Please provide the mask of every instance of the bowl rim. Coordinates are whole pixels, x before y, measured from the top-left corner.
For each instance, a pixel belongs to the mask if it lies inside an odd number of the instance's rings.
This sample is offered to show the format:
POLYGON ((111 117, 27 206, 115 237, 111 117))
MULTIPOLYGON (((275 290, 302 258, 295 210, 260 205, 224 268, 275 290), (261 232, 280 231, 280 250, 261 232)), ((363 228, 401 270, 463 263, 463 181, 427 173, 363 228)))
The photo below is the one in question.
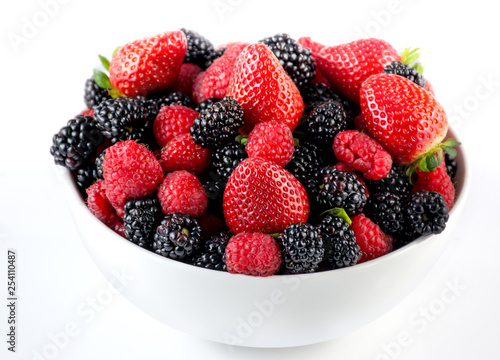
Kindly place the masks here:
MULTIPOLYGON (((60 181, 62 181, 66 189, 66 193, 70 194, 71 198, 67 200, 78 206, 79 211, 86 214, 87 219, 88 219, 104 229, 103 234, 108 234, 118 243, 128 246, 134 247, 136 251, 152 259, 146 261, 151 261, 160 262, 164 266, 177 268, 181 271, 187 271, 196 274, 214 277, 219 277, 223 280, 226 276, 235 279, 234 276, 239 276, 241 281, 256 281, 281 282, 288 277, 300 277, 300 279, 317 279, 336 274, 340 275, 350 272, 362 271, 376 266, 381 262, 395 257, 399 257, 417 247, 431 238, 441 234, 423 236, 400 248, 378 258, 348 267, 339 269, 335 269, 312 273, 302 274, 291 274, 275 275, 266 277, 250 276, 242 274, 235 274, 203 268, 160 256, 131 242, 118 234, 104 224, 88 210, 85 200, 78 189, 74 178, 70 170, 62 166, 54 165, 53 167, 60 181)), ((458 211, 457 209, 462 207, 468 193, 470 184, 469 164, 463 148, 459 147, 457 156, 460 160, 463 176, 462 183, 455 200, 454 206, 450 211, 450 217, 458 211)), ((458 140, 453 131, 449 128, 446 138, 453 137, 458 140)), ((73 215, 73 221, 77 221, 73 215)))

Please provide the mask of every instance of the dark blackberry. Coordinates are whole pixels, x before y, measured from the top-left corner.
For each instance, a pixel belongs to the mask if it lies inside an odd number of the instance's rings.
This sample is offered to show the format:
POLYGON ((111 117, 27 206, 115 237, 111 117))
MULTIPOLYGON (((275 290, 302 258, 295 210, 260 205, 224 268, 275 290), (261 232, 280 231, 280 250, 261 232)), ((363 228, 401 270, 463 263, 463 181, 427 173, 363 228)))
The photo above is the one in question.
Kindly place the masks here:
POLYGON ((204 110, 206 109, 212 104, 221 100, 222 99, 216 98, 210 98, 206 100, 194 107, 194 110, 200 113, 204 110))
POLYGON ((103 172, 103 165, 106 152, 107 149, 104 149, 97 157, 95 161, 95 171, 94 176, 96 180, 102 180, 104 179, 103 172))
POLYGON ((147 99, 143 97, 137 97, 136 96, 135 101, 145 109, 147 121, 151 122, 154 121, 158 113, 160 108, 156 100, 147 99))
POLYGON ((313 272, 317 269, 319 264, 323 259, 325 251, 322 239, 319 235, 318 229, 312 225, 307 223, 297 223, 289 226, 278 236, 278 241, 282 247, 283 257, 283 266, 285 269, 285 273, 297 274, 302 273, 309 273, 313 272))
POLYGON ((417 235, 421 236, 440 233, 445 229, 449 216, 447 207, 442 195, 436 192, 422 190, 416 192, 411 195, 406 204, 405 215, 406 226, 408 227, 408 231, 414 231, 417 235))
POLYGON ((275 36, 269 37, 259 41, 265 44, 274 54, 278 59, 286 72, 299 88, 310 83, 315 76, 315 66, 313 57, 311 55, 311 50, 307 48, 304 48, 287 34, 276 34, 275 36))
POLYGON ((329 101, 337 101, 341 102, 341 97, 337 94, 331 89, 325 85, 320 83, 310 84, 300 89, 301 93, 304 103, 307 108, 312 108, 318 104, 329 101))
POLYGON ((397 195, 402 199, 406 199, 408 196, 412 187, 410 183, 404 167, 393 164, 393 165, 389 173, 386 177, 379 180, 366 180, 366 184, 370 193, 371 194, 380 193, 388 191, 397 195))
POLYGON ((201 267, 221 271, 227 271, 225 260, 225 250, 230 237, 225 233, 221 233, 221 234, 207 238, 204 242, 203 246, 199 254, 195 259, 192 264, 201 267))
POLYGON ((139 140, 148 139, 150 136, 152 121, 150 115, 150 110, 144 106, 144 101, 134 99, 119 97, 121 98, 106 100, 100 103, 95 109, 95 118, 97 122, 97 126, 107 138, 109 138, 113 144, 119 141, 132 140, 139 140))
POLYGON ((79 115, 68 121, 67 125, 60 129, 58 133, 53 136, 53 144, 50 149, 50 153, 54 158, 56 164, 64 166, 71 170, 76 170, 90 163, 91 159, 97 154, 98 147, 103 143, 105 138, 99 130, 93 117, 79 115))
POLYGON ((179 105, 194 108, 196 107, 196 104, 186 95, 180 92, 172 92, 168 94, 157 95, 149 98, 149 100, 156 103, 158 110, 165 106, 179 105))
POLYGON ((152 250, 154 236, 163 214, 162 213, 159 200, 156 198, 150 198, 146 199, 132 199, 126 202, 123 213, 123 219, 126 238, 132 242, 148 250, 152 250))
POLYGON ((224 144, 232 141, 238 133, 238 129, 243 125, 243 109, 237 101, 227 95, 223 99, 208 106, 208 108, 202 111, 199 116, 195 119, 190 131, 194 142, 206 148, 214 149, 220 147, 224 144))
POLYGON ((354 174, 338 170, 332 166, 325 166, 315 173, 313 177, 309 179, 307 186, 320 211, 336 208, 343 208, 349 216, 354 216, 360 214, 367 201, 366 193, 364 187, 354 174))
POLYGON ((400 61, 392 61, 391 64, 386 66, 383 71, 384 73, 395 74, 404 77, 418 85, 424 88, 425 86, 425 80, 421 73, 417 73, 416 69, 400 61))
POLYGON ((403 200, 396 194, 389 192, 374 193, 369 197, 363 211, 363 213, 382 229, 384 233, 393 235, 402 232, 404 227, 403 200))
POLYGON ((165 216, 158 227, 154 236, 153 249, 159 255, 176 260, 188 260, 195 254, 198 249, 201 237, 201 228, 197 220, 188 214, 175 213, 165 216))
POLYGON ((98 104, 104 100, 111 99, 107 89, 102 88, 97 85, 93 77, 90 78, 85 81, 84 96, 84 101, 87 107, 91 109, 95 108, 98 104))
POLYGON ((458 164, 454 157, 450 156, 449 154, 445 152, 444 159, 446 167, 447 172, 451 179, 454 180, 455 178, 458 166, 458 164))
POLYGON ((205 71, 207 62, 214 57, 214 48, 212 43, 203 36, 196 32, 191 30, 187 30, 183 28, 179 30, 181 30, 186 35, 187 43, 187 49, 186 54, 184 58, 184 63, 192 63, 197 65, 205 71))
POLYGON ((285 169, 293 175, 306 187, 307 182, 324 164, 322 157, 320 156, 320 152, 318 148, 315 144, 305 141, 303 142, 299 142, 299 145, 295 147, 295 150, 292 158, 289 163, 285 165, 285 169))
POLYGON ((405 227, 402 232, 399 233, 393 237, 394 241, 393 242, 393 250, 396 250, 410 243, 420 237, 420 235, 412 229, 406 226, 405 227))
POLYGON ((356 241, 356 237, 354 232, 346 221, 340 217, 327 214, 323 217, 317 227, 325 248, 325 254, 324 258, 330 266, 336 269, 355 265, 361 256, 361 251, 360 247, 356 241))
POLYGON ((213 213, 222 213, 223 196, 225 184, 218 180, 210 180, 210 179, 204 183, 203 182, 203 187, 208 198, 207 210, 213 213))
POLYGON ((341 103, 337 101, 326 101, 315 106, 307 118, 307 130, 313 140, 323 144, 326 144, 331 147, 335 136, 339 133, 347 129, 347 117, 344 109, 341 103))
POLYGON ((205 64, 205 69, 207 69, 212 65, 215 60, 223 55, 226 50, 226 48, 220 48, 222 49, 215 50, 208 56, 206 61, 205 64))
POLYGON ((224 145, 219 148, 214 150, 211 154, 212 165, 216 172, 217 180, 222 184, 226 184, 231 174, 234 170, 242 161, 248 157, 248 155, 245 150, 245 146, 237 142, 231 142, 231 143, 224 145))
POLYGON ((85 194, 85 190, 92 185, 95 181, 96 180, 95 175, 95 164, 91 163, 91 164, 81 168, 76 171, 76 183, 79 189, 85 194))

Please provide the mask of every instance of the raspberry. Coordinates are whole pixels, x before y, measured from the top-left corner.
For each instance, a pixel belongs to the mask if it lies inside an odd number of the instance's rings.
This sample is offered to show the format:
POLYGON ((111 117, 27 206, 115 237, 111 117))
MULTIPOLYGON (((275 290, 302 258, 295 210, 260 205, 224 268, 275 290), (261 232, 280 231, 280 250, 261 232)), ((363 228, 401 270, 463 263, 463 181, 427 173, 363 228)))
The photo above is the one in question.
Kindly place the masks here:
POLYGON ((284 166, 292 159, 294 151, 294 142, 293 135, 289 127, 284 123, 276 121, 269 121, 267 122, 258 123, 250 133, 248 139, 245 149, 249 157, 259 157, 270 161, 280 166, 284 166))
POLYGON ((447 172, 446 167, 445 161, 442 161, 438 168, 436 170, 429 172, 424 172, 417 169, 418 179, 410 192, 414 193, 421 190, 432 191, 440 193, 443 197, 449 210, 453 207, 455 195, 455 189, 452 181, 450 177, 447 172))
POLYGON ((126 238, 132 242, 146 249, 152 249, 154 235, 157 227, 160 223, 162 215, 158 198, 149 198, 147 199, 132 199, 127 202, 124 207, 124 213, 123 218, 126 238))
POLYGON ((87 116, 94 117, 95 112, 94 109, 87 109, 82 111, 78 114, 82 116, 87 116))
POLYGON ((279 270, 281 263, 281 254, 279 246, 276 242, 270 235, 258 233, 241 233, 230 238, 229 242, 226 247, 226 264, 228 273, 242 274, 254 276, 268 276, 273 275, 279 270))
POLYGON ((104 180, 99 180, 86 190, 88 196, 87 201, 87 206, 91 213, 107 226, 117 233, 124 237, 125 237, 125 232, 122 220, 120 218, 106 196, 106 184, 104 180))
POLYGON ((104 160, 103 173, 106 184, 106 194, 108 198, 121 218, 123 215, 123 207, 128 199, 146 197, 150 195, 156 191, 158 184, 163 180, 163 171, 160 164, 152 152, 143 146, 131 140, 123 142, 119 142, 107 149, 104 160))
POLYGON ((190 63, 185 63, 181 65, 179 74, 176 81, 173 86, 173 91, 181 93, 188 96, 191 96, 194 82, 197 76, 202 70, 198 65, 190 63))
POLYGON ((165 171, 185 170, 194 174, 198 175, 206 171, 210 164, 210 150, 202 147, 194 142, 190 133, 188 133, 177 136, 167 143, 161 152, 162 165, 165 171))
POLYGON ((366 179, 380 180, 389 174, 392 164, 392 159, 389 153, 383 149, 381 145, 367 135, 356 130, 350 130, 339 133, 335 137, 333 147, 334 152, 337 159, 344 162, 356 170, 361 171, 366 179))
POLYGON ((172 105, 170 106, 165 106, 161 108, 153 123, 153 133, 159 146, 164 147, 170 140, 179 135, 188 133, 194 121, 199 114, 192 109, 185 106, 177 105, 172 105))
POLYGON ((188 261, 198 250, 201 239, 201 229, 197 221, 188 214, 174 213, 165 216, 161 223, 158 227, 154 236, 153 249, 159 255, 172 259, 182 261, 188 261))
POLYGON ((225 251, 229 240, 229 236, 225 233, 220 233, 219 235, 215 235, 208 238, 203 242, 202 247, 199 254, 193 262, 193 265, 205 268, 210 269, 221 271, 227 271, 226 262, 226 256, 225 251))
POLYGON ((289 226, 279 235, 278 240, 283 250, 283 260, 285 271, 294 274, 315 272, 319 264, 323 259, 325 251, 322 238, 319 235, 318 229, 312 225, 307 223, 296 223, 289 226))
POLYGON ((196 176, 186 171, 175 171, 166 175, 158 190, 158 195, 162 208, 163 214, 181 213, 188 214, 195 218, 205 214, 207 206, 207 195, 202 185, 196 176))
POLYGON ((412 194, 406 203, 405 214, 406 223, 410 229, 419 236, 441 233, 445 228, 449 217, 448 210, 444 199, 441 194, 431 191, 420 190, 412 194))
POLYGON ((356 236, 356 240, 361 249, 361 258, 358 260, 358 264, 370 260, 377 258, 392 251, 393 245, 393 237, 384 233, 380 228, 380 227, 363 214, 361 214, 352 218, 352 222, 351 227, 356 236))

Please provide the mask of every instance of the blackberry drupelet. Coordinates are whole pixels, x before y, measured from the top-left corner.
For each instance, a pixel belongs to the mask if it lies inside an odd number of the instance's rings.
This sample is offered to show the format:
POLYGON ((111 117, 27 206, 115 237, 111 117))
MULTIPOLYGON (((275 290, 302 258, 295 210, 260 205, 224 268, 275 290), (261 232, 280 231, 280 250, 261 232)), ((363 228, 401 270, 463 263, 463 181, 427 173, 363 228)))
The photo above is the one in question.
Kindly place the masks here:
POLYGON ((194 142, 206 148, 213 149, 221 147, 224 144, 231 142, 238 133, 238 129, 243 125, 243 109, 237 101, 227 95, 221 100, 211 104, 204 110, 200 114, 194 121, 190 131, 193 138, 194 142))
POLYGON ((204 110, 206 109, 212 104, 221 100, 222 99, 216 98, 210 98, 206 100, 194 107, 194 110, 200 113, 204 110))
POLYGON ((356 241, 356 237, 354 232, 346 221, 340 217, 327 214, 323 217, 317 227, 325 248, 325 254, 324 259, 329 265, 335 269, 342 268, 355 265, 361 256, 361 250, 356 241))
POLYGON ((194 260, 192 264, 196 266, 202 267, 207 269, 211 269, 221 271, 227 271, 225 260, 225 250, 230 237, 229 235, 224 232, 218 235, 210 237, 204 240, 203 247, 199 254, 194 260))
POLYGON ((196 104, 186 95, 180 92, 172 92, 168 94, 157 95, 149 98, 150 101, 155 102, 158 108, 158 111, 164 106, 180 105, 192 108, 196 108, 196 104))
POLYGON ((450 156, 449 154, 445 152, 444 155, 444 159, 446 167, 447 172, 451 179, 454 180, 455 178, 458 166, 458 164, 454 157, 450 156))
POLYGON ((97 157, 95 161, 95 171, 94 176, 96 180, 103 180, 104 178, 103 173, 103 169, 104 159, 106 154, 106 150, 108 149, 104 149, 97 157))
POLYGON ((236 142, 231 142, 216 149, 211 153, 211 157, 212 165, 216 172, 218 178, 218 182, 224 185, 226 184, 231 174, 234 170, 242 161, 248 157, 248 154, 246 153, 245 146, 240 143, 236 142))
POLYGON ((132 199, 126 202, 124 207, 123 218, 126 238, 132 242, 148 250, 152 250, 154 236, 163 214, 162 213, 160 203, 157 198, 150 198, 146 199, 132 199))
POLYGON ((186 35, 187 43, 187 49, 186 54, 183 61, 185 63, 192 63, 198 65, 202 70, 206 70, 206 63, 214 57, 214 53, 215 51, 212 43, 207 39, 205 37, 194 31, 181 28, 180 30, 186 35))
POLYGON ((91 164, 85 166, 77 170, 76 171, 76 183, 79 189, 85 194, 85 190, 92 185, 95 181, 96 180, 95 175, 95 164, 91 163, 91 164))
POLYGON ((363 211, 363 213, 382 229, 383 233, 394 235, 403 231, 404 227, 404 211, 403 200, 397 195, 388 191, 384 192, 372 194, 368 199, 363 211))
POLYGON ((392 61, 391 64, 386 66, 382 72, 390 74, 395 74, 406 78, 411 81, 423 88, 425 87, 425 80, 421 73, 417 73, 416 69, 400 61, 392 61))
POLYGON ((448 209, 442 195, 436 192, 422 190, 416 192, 411 195, 406 204, 405 215, 406 226, 408 227, 408 231, 413 231, 420 236, 440 233, 445 229, 449 216, 448 209))
POLYGON ((316 203, 318 208, 322 211, 334 208, 343 208, 350 217, 360 214, 362 212, 367 200, 365 189, 364 187, 354 174, 338 170, 332 166, 325 166, 315 173, 313 177, 309 179, 307 187, 316 203))
POLYGON ((258 41, 265 44, 274 54, 277 57, 284 69, 297 86, 299 88, 308 84, 309 84, 315 75, 315 66, 313 57, 311 55, 311 50, 307 48, 304 48, 287 34, 277 34, 274 36, 258 41))
POLYGON ((316 141, 321 144, 326 144, 331 147, 334 139, 337 134, 347 129, 347 117, 344 109, 341 103, 337 101, 326 101, 315 106, 307 118, 307 130, 313 141, 316 141))
POLYGON ((152 122, 149 109, 145 107, 142 99, 137 100, 135 99, 119 97, 121 98, 106 100, 100 103, 95 109, 95 118, 97 122, 97 126, 107 138, 109 138, 113 144, 119 141, 132 140, 142 140, 150 137, 152 122))
POLYGON ((154 236, 153 249, 159 255, 176 260, 186 261, 193 257, 198 249, 201 238, 201 228, 197 220, 188 214, 174 213, 175 214, 166 215, 158 227, 154 236))
POLYGON ((307 223, 297 223, 289 226, 277 237, 282 249, 284 272, 293 274, 306 273, 310 273, 316 271, 319 264, 323 259, 325 251, 322 239, 319 235, 318 229, 312 225, 307 223))
POLYGON ((90 78, 85 81, 84 96, 84 101, 87 107, 91 109, 95 108, 98 104, 104 100, 111 99, 107 89, 102 88, 97 85, 93 77, 90 78))
POLYGON ((71 170, 76 170, 90 163, 91 159, 97 154, 97 149, 104 141, 104 137, 97 127, 97 124, 93 117, 79 115, 68 121, 67 125, 60 129, 58 133, 53 136, 53 144, 50 149, 50 153, 54 158, 56 164, 64 166, 71 170))
POLYGON ((285 169, 293 175, 306 187, 307 181, 325 164, 321 156, 318 148, 315 144, 305 141, 303 142, 299 142, 299 145, 295 147, 295 150, 291 161, 285 165, 285 169))
POLYGON ((401 199, 406 199, 408 196, 412 187, 410 183, 404 167, 393 164, 389 173, 386 177, 379 180, 366 180, 366 184, 370 193, 370 194, 374 194, 384 192, 390 192, 400 196, 401 199))

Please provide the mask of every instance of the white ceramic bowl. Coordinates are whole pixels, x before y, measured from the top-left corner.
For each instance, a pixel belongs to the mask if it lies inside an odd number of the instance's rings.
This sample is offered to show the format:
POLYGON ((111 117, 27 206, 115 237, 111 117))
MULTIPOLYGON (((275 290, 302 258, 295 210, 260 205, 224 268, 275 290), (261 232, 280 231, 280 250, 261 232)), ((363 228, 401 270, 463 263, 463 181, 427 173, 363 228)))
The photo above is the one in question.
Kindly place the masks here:
POLYGON ((459 219, 468 188, 467 164, 462 149, 459 147, 457 160, 459 164, 456 188, 457 198, 445 230, 441 234, 423 237, 400 249, 380 258, 348 268, 305 275, 290 275, 259 278, 204 269, 168 259, 143 249, 114 233, 89 212, 69 172, 61 167, 56 167, 64 186, 75 223, 92 258, 107 278, 116 281, 117 274, 125 274, 129 279, 117 287, 121 293, 141 310, 175 329, 216 342, 253 347, 289 347, 316 343, 342 336, 371 322, 390 310, 411 292, 431 268, 442 252, 459 219))

